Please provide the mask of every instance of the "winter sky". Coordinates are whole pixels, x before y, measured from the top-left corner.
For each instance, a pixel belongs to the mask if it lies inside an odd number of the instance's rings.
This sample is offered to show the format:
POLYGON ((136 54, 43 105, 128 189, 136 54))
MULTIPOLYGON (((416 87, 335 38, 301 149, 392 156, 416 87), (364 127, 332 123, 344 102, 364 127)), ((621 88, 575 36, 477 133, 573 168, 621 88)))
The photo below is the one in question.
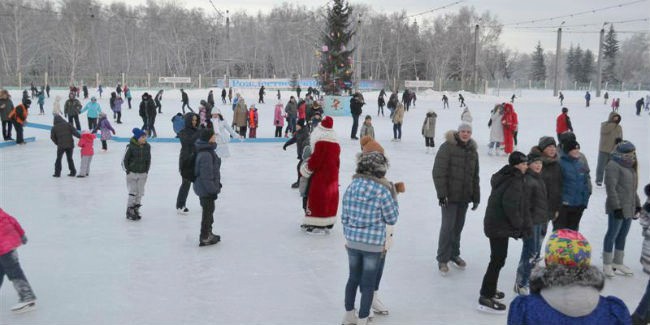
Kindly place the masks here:
MULTIPOLYGON (((630 36, 632 31, 641 31, 650 32, 650 0, 549 0, 541 1, 491 0, 402 0, 398 2, 391 0, 355 0, 350 3, 367 5, 377 12, 392 12, 405 10, 408 16, 428 12, 412 18, 419 22, 455 11, 462 6, 472 6, 480 13, 488 11, 497 17, 504 26, 501 41, 506 47, 522 52, 532 52, 538 40, 545 50, 555 51, 557 26, 564 21, 566 27, 563 27, 562 46, 567 47, 572 44, 591 49, 596 53, 598 48, 598 32, 604 22, 613 22, 616 30, 621 32, 618 39, 624 39, 630 36), (645 21, 622 22, 623 21, 646 19, 645 21), (568 16, 550 20, 546 18, 568 16), (532 24, 531 20, 541 20, 532 24), (602 9, 616 6, 614 9, 602 9)), ((244 10, 252 14, 260 11, 264 13, 285 2, 303 5, 309 8, 324 7, 328 1, 322 0, 279 1, 261 0, 239 0, 233 1, 211 0, 219 10, 234 12, 244 10)), ((202 8, 209 13, 216 12, 208 0, 185 0, 176 2, 188 8, 202 8)), ((128 3, 133 5, 146 4, 146 0, 129 0, 128 3)), ((99 0, 104 3, 121 2, 124 0, 99 0)))

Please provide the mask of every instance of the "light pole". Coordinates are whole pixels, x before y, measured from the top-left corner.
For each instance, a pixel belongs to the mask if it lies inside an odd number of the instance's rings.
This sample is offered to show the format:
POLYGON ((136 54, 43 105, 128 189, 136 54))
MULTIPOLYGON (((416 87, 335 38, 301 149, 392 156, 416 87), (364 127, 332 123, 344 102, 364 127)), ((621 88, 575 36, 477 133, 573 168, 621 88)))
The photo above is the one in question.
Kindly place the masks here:
POLYGON ((557 42, 556 53, 555 64, 554 85, 554 89, 553 96, 558 96, 559 86, 558 82, 559 82, 560 65, 561 49, 561 40, 562 26, 565 22, 566 21, 562 21, 557 31, 557 42))
POLYGON ((604 22, 602 27, 600 31, 599 47, 598 52, 597 79, 596 82, 596 97, 600 97, 601 92, 602 74, 603 53, 604 33, 605 32, 604 28, 608 23, 609 22, 604 22))
POLYGON ((361 13, 357 13, 357 28, 356 45, 357 47, 356 52, 357 59, 355 63, 355 91, 359 91, 359 86, 361 78, 361 71, 362 49, 361 23, 362 23, 361 17, 362 17, 361 13))
POLYGON ((228 87, 229 85, 230 73, 230 37, 229 38, 230 25, 229 10, 227 10, 226 13, 226 31, 227 45, 226 54, 227 58, 226 75, 226 83, 228 87))
POLYGON ((478 64, 479 42, 479 24, 475 24, 475 49, 474 56, 473 77, 473 83, 474 93, 478 93, 478 64))

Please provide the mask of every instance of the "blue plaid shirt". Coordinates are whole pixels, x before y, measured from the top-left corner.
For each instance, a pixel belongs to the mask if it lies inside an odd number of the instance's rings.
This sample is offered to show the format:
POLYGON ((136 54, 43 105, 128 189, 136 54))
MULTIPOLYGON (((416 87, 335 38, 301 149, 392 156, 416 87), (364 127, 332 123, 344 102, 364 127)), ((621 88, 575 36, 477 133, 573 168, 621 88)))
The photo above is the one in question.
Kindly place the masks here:
POLYGON ((367 178, 354 178, 344 195, 342 205, 342 214, 341 221, 344 227, 344 234, 348 242, 354 242, 369 245, 383 246, 386 238, 386 224, 393 225, 396 223, 399 214, 397 201, 391 195, 390 191, 385 186, 367 178))

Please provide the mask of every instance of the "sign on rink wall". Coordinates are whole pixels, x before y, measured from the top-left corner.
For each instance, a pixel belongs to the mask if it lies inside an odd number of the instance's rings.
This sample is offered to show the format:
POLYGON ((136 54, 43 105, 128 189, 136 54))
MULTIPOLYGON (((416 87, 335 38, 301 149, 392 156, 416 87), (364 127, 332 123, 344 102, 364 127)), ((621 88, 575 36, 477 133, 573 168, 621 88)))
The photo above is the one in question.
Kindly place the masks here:
POLYGON ((351 96, 324 96, 324 104, 323 106, 324 114, 330 116, 351 116, 350 105, 351 96))
POLYGON ((432 88, 434 87, 434 83, 433 81, 425 80, 405 80, 404 83, 405 83, 405 87, 410 88, 432 88))
POLYGON ((191 83, 191 78, 189 77, 159 77, 159 83, 191 83))
MULTIPOLYGON (((263 84, 266 88, 277 89, 292 89, 290 79, 229 79, 229 85, 226 85, 225 80, 219 79, 214 86, 220 88, 228 87, 239 88, 260 88, 263 84)), ((384 88, 384 81, 376 80, 361 80, 359 84, 359 88, 365 90, 375 90, 384 88)), ((310 87, 319 88, 318 82, 314 79, 301 79, 297 81, 304 92, 310 87)))

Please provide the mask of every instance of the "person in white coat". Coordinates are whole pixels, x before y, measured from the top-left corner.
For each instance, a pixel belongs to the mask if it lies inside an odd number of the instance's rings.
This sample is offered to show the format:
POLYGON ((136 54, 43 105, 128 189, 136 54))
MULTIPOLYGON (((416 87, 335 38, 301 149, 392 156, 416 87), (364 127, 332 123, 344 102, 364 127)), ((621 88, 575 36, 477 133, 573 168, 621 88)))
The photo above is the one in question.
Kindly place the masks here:
POLYGON ((501 119, 503 115, 503 108, 501 104, 495 106, 491 113, 490 122, 489 120, 488 126, 491 128, 490 133, 490 138, 489 149, 488 153, 490 156, 494 155, 498 155, 500 145, 504 140, 503 126, 501 122, 501 119))
POLYGON ((230 154, 228 144, 230 142, 230 138, 234 137, 241 140, 241 136, 238 133, 234 131, 228 122, 226 121, 221 113, 216 113, 217 129, 218 132, 217 137, 217 145, 216 152, 219 158, 225 158, 230 157, 230 154))

